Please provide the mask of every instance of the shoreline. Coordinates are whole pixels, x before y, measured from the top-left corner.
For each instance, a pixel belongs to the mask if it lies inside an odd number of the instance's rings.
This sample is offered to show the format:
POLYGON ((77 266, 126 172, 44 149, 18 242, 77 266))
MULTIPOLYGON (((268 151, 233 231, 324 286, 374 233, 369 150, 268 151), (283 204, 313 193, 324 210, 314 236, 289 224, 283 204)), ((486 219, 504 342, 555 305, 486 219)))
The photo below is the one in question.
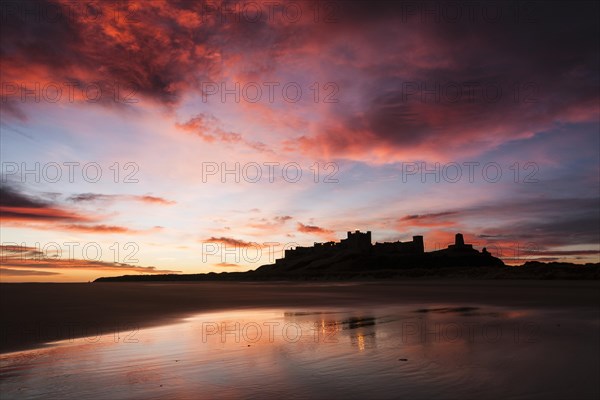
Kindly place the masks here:
POLYGON ((100 283, 0 283, 0 314, 3 320, 0 335, 0 354, 37 348, 49 342, 133 329, 146 328, 175 322, 197 313, 251 308, 354 307, 401 304, 429 305, 450 304, 461 306, 472 305, 491 305, 520 308, 597 308, 600 301, 600 281, 560 280, 421 280, 412 279, 388 281, 359 281, 219 282, 138 282, 100 283))

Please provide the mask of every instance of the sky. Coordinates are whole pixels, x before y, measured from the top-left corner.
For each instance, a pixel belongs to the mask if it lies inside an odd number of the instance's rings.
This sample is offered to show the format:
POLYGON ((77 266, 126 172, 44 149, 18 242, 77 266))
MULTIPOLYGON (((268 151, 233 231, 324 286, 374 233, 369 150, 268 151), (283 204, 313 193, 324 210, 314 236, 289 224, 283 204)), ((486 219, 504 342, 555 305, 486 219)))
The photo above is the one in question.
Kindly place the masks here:
POLYGON ((599 10, 597 2, 515 2, 241 1, 131 1, 127 2, 5 1, 1 2, 1 229, 2 282, 45 281, 84 281, 126 274, 187 273, 247 271, 281 258, 283 249, 344 238, 348 230, 372 231, 373 241, 404 241, 423 234, 427 251, 445 248, 459 231, 478 249, 485 247, 508 264, 536 261, 600 262, 599 10))

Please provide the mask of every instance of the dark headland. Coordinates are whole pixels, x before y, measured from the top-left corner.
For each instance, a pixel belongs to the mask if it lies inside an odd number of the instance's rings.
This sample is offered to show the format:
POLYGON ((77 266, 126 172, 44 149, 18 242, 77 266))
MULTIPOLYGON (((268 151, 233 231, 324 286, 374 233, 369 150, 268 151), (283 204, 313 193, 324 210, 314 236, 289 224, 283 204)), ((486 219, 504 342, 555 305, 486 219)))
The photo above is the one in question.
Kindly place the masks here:
POLYGON ((455 243, 442 250, 424 252, 423 236, 413 236, 413 241, 377 243, 372 244, 370 231, 366 232, 347 232, 347 238, 337 242, 314 243, 312 247, 298 247, 285 251, 284 258, 276 260, 274 264, 263 265, 255 270, 243 272, 232 272, 192 274, 132 275, 98 278, 94 282, 203 281, 261 281, 284 280, 356 280, 422 278, 497 279, 600 279, 600 264, 547 263, 530 261, 518 266, 508 266, 500 259, 491 255, 484 247, 480 252, 470 244, 465 244, 463 234, 457 233, 455 237, 455 243))

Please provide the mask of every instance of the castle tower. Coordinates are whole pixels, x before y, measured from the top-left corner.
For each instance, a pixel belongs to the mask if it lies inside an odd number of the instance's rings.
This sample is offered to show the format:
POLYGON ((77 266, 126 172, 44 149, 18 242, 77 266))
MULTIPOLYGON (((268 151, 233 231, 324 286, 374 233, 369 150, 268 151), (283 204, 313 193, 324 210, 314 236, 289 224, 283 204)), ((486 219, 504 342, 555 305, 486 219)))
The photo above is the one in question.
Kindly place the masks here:
POLYGON ((462 234, 461 233, 457 233, 455 236, 455 246, 458 247, 463 247, 464 245, 464 239, 462 234))
POLYGON ((415 252, 420 253, 424 253, 424 245, 423 236, 419 236, 421 235, 417 236, 413 236, 413 248, 415 252))

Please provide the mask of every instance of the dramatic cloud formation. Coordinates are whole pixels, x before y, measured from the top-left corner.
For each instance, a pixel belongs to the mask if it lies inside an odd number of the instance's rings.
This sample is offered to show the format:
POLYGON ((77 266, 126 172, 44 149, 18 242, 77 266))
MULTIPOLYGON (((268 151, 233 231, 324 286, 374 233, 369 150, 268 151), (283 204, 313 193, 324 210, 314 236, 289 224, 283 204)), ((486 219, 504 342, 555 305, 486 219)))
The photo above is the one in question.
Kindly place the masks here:
POLYGON ((241 139, 241 135, 233 132, 226 132, 215 126, 219 121, 213 116, 209 116, 202 114, 200 114, 181 124, 177 122, 176 126, 180 129, 190 132, 198 136, 207 142, 213 142, 217 140, 224 142, 239 142, 241 139))
POLYGON ((249 242, 232 238, 226 237, 211 237, 201 242, 206 243, 217 243, 232 247, 241 248, 253 247, 257 246, 257 243, 249 242))
MULTIPOLYGON (((341 69, 341 82, 334 82, 343 98, 329 104, 312 104, 321 115, 304 134, 283 141, 284 149, 298 146, 309 155, 387 162, 409 157, 445 159, 476 154, 510 140, 531 137, 558 124, 595 121, 597 109, 597 3, 571 5, 459 4, 458 20, 449 18, 445 3, 437 2, 421 6, 402 2, 333 2, 331 19, 316 24, 313 17, 314 2, 297 2, 303 13, 292 23, 281 7, 274 7, 268 2, 255 2, 261 13, 255 18, 249 18, 242 2, 227 8, 208 2, 154 2, 94 3, 94 19, 81 10, 74 12, 72 2, 41 2, 37 8, 62 10, 62 18, 32 20, 31 16, 7 6, 2 32, 6 45, 3 49, 4 96, 9 114, 19 105, 12 100, 22 97, 21 85, 52 82, 66 82, 83 85, 98 81, 104 103, 114 101, 115 84, 134 87, 136 94, 170 107, 178 104, 186 93, 207 95, 204 83, 216 84, 222 103, 232 96, 223 98, 221 82, 228 88, 271 81, 283 85, 277 70, 281 65, 297 70, 296 56, 319 56, 341 69)), ((264 143, 242 139, 242 134, 223 129, 217 116, 202 111, 175 125, 209 142, 239 143, 262 148, 264 143)), ((271 118, 276 127, 286 124, 266 96, 255 103, 242 96, 247 112, 261 110, 259 118, 271 118)), ((235 89, 235 103, 239 103, 243 89, 235 89)), ((320 71, 323 77, 333 76, 333 71, 320 71)))
POLYGON ((86 101, 91 96, 95 99, 96 93, 86 95, 85 90, 89 85, 99 85, 99 102, 114 104, 114 97, 119 94, 117 87, 121 88, 121 103, 126 105, 128 100, 138 100, 142 96, 169 105, 178 102, 182 90, 195 85, 198 80, 211 74, 212 70, 218 70, 219 51, 207 43, 208 33, 212 27, 203 24, 194 11, 202 8, 202 3, 191 2, 174 6, 159 2, 94 3, 92 13, 67 1, 41 1, 33 6, 42 18, 33 18, 31 13, 27 14, 16 4, 4 4, 2 35, 10 45, 3 46, 3 79, 16 84, 38 82, 68 83, 74 87, 75 100, 86 101), (44 17, 49 10, 53 10, 59 17, 53 19, 44 17))
POLYGON ((216 266, 221 267, 238 267, 239 265, 233 263, 221 262, 217 264, 216 265, 216 266))
POLYGON ((447 21, 436 7, 443 7, 443 2, 431 2, 429 14, 422 9, 406 16, 406 2, 385 5, 357 2, 342 8, 340 23, 327 30, 329 35, 323 47, 332 52, 341 37, 353 38, 345 51, 353 55, 363 73, 359 98, 363 100, 359 107, 352 108, 340 106, 333 109, 328 122, 312 135, 301 136, 298 143, 308 151, 355 158, 374 152, 380 161, 393 160, 394 155, 407 158, 417 150, 420 157, 435 157, 442 160, 463 155, 472 155, 508 140, 530 137, 551 127, 556 123, 595 121, 598 77, 595 72, 598 68, 597 45, 598 24, 593 21, 598 10, 598 4, 557 5, 549 8, 537 2, 526 12, 523 5, 495 4, 506 20, 520 6, 520 21, 487 22, 479 4, 474 11, 472 19, 465 18, 459 23, 447 21), (373 43, 382 43, 377 48, 385 54, 372 62, 373 43), (349 30, 351 24, 361 24, 365 29, 352 34, 349 30), (384 40, 392 36, 399 40, 384 40))
POLYGON ((314 234, 322 235, 330 237, 334 232, 331 230, 323 228, 318 226, 310 225, 306 225, 299 222, 297 225, 297 228, 298 232, 314 234))
POLYGON ((25 270, 21 269, 0 268, 0 276, 10 276, 14 277, 25 276, 49 276, 60 275, 60 273, 48 271, 25 270))
MULTIPOLYGON (((430 249, 450 243, 458 230, 477 246, 519 247, 518 255, 575 261, 598 261, 599 128, 599 6, 597 2, 294 1, 286 4, 269 1, 141 1, 76 3, 69 0, 42 0, 34 2, 1 2, 0 28, 2 159, 10 162, 11 170, 3 164, 0 204, 2 240, 42 242, 91 238, 109 246, 117 239, 141 238, 145 264, 203 273, 232 265, 200 260, 198 244, 209 242, 246 249, 268 242, 310 244, 314 239, 339 240, 348 229, 372 230, 375 239, 403 240, 419 233, 430 249), (57 180, 46 179, 44 165, 79 162, 77 174, 57 180), (464 168, 459 183, 443 175, 447 165, 479 163, 473 180, 464 168), (433 172, 407 177, 402 165, 412 162, 441 167, 433 172), (104 173, 99 181, 81 178, 81 165, 96 162, 104 173), (492 182, 480 169, 486 164, 500 167, 501 180, 492 182), (136 183, 122 181, 128 161, 136 164, 136 183), (264 167, 256 181, 243 174, 250 163, 264 167), (206 181, 207 164, 221 169, 206 181)), ((31 276, 23 267, 12 275, 31 276)), ((239 268, 257 267, 240 261, 239 268)))
POLYGON ((455 225, 455 221, 449 220, 445 217, 454 217, 458 213, 449 211, 447 212, 443 212, 430 214, 418 215, 408 215, 403 217, 399 220, 399 224, 400 228, 411 227, 422 227, 445 226, 450 226, 455 225))
POLYGON ((37 198, 29 197, 19 192, 7 185, 3 184, 0 187, 0 215, 3 222, 18 221, 52 221, 75 222, 84 222, 89 221, 89 218, 72 211, 65 210, 54 206, 47 201, 37 198))
POLYGON ((270 219, 266 218, 260 218, 257 222, 253 222, 248 225, 249 227, 262 230, 271 231, 275 231, 279 229, 288 221, 294 219, 290 216, 276 216, 270 219))
POLYGON ((85 232, 102 233, 132 233, 136 231, 123 227, 119 226, 101 225, 61 225, 56 228, 75 231, 85 232))
POLYGON ((130 200, 143 202, 153 204, 151 203, 166 205, 171 205, 177 202, 169 200, 160 197, 148 195, 112 195, 93 193, 83 193, 75 195, 69 197, 68 200, 75 202, 103 201, 124 200, 130 200))
MULTIPOLYGON (((4 224, 16 226, 26 226, 41 229, 51 229, 91 233, 112 234, 136 233, 143 231, 116 225, 97 223, 103 217, 95 215, 85 214, 77 210, 69 210, 55 204, 50 200, 25 195, 7 184, 1 184, 0 189, 0 216, 4 224)), ((69 200, 76 202, 86 202, 98 200, 130 199, 147 203, 170 205, 175 203, 155 196, 109 195, 87 193, 69 197, 69 200)), ((56 194, 50 194, 49 198, 54 198, 56 194)), ((153 230, 161 227, 154 227, 153 230)))

